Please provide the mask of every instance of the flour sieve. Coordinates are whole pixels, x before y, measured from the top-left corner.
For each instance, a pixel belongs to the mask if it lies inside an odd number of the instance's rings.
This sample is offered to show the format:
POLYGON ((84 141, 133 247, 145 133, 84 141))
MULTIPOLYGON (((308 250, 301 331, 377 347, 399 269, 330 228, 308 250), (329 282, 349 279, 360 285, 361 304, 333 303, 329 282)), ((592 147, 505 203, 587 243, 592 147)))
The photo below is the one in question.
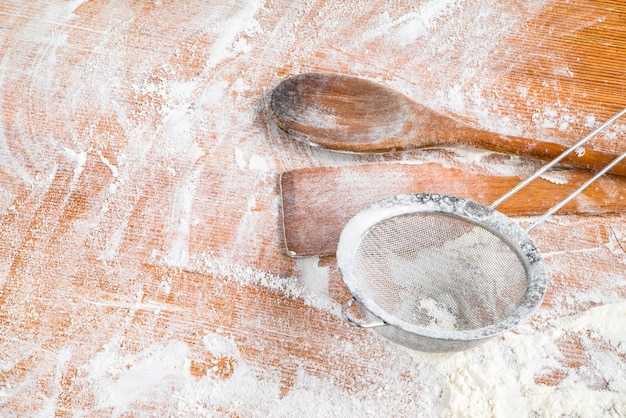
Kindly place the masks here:
POLYGON ((548 274, 541 253, 528 235, 529 231, 541 223, 626 157, 626 151, 524 230, 515 222, 494 208, 547 171, 570 153, 576 150, 625 113, 624 109, 489 206, 455 196, 421 193, 394 196, 368 206, 350 220, 341 233, 337 251, 337 262, 344 282, 353 296, 342 308, 344 318, 358 327, 370 328, 392 341, 416 350, 438 352, 466 349, 513 328, 526 319, 541 305, 547 288, 548 274), (355 317, 350 311, 355 301, 361 318, 355 317))

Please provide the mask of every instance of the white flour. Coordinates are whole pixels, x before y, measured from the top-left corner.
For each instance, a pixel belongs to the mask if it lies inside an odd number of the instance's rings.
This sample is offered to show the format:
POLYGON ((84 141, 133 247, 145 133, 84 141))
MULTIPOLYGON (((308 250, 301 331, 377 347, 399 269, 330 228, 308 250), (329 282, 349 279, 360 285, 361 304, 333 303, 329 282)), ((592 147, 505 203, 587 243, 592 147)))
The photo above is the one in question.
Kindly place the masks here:
POLYGON ((424 312, 423 314, 430 320, 424 325, 430 328, 437 330, 453 330, 457 329, 458 317, 459 316, 457 310, 453 310, 448 306, 438 303, 434 298, 425 298, 420 300, 416 307, 419 310, 424 312))
MULTIPOLYGON (((598 307, 574 316, 551 319, 539 333, 529 325, 522 326, 514 333, 507 333, 495 344, 490 343, 467 352, 446 356, 432 356, 428 361, 447 376, 452 396, 443 416, 571 416, 588 417, 607 416, 618 417, 626 413, 626 399, 623 395, 626 382, 626 367, 622 358, 626 351, 606 352, 597 349, 603 341, 615 343, 622 347, 626 347, 626 335, 622 329, 626 316, 626 305, 622 302, 598 307), (558 344, 559 339, 571 335, 581 336, 583 345, 588 349, 589 363, 579 368, 566 369, 567 377, 557 386, 557 390, 537 382, 536 376, 560 369, 562 356, 558 344), (585 379, 590 370, 600 371, 606 388, 602 390, 594 390, 585 379)), ((417 359, 423 361, 428 355, 410 353, 417 359)))
MULTIPOLYGON (((218 362, 212 364, 203 376, 195 376, 189 371, 193 361, 189 347, 182 341, 172 341, 167 344, 153 344, 141 352, 131 355, 121 355, 116 352, 120 341, 112 341, 89 364, 90 373, 85 381, 96 388, 96 409, 112 409, 114 417, 121 416, 135 403, 142 403, 150 399, 153 406, 165 410, 176 411, 174 415, 211 415, 216 411, 242 411, 243 416, 274 416, 287 417, 297 413, 309 415, 313 412, 317 416, 347 416, 356 412, 368 416, 375 416, 381 405, 392 407, 395 397, 402 392, 402 383, 389 381, 384 390, 374 388, 366 394, 348 394, 328 382, 309 374, 302 369, 297 372, 293 386, 286 396, 280 395, 280 382, 272 377, 252 368, 243 359, 237 348, 232 342, 217 335, 207 334, 203 339, 207 351, 214 359, 227 359, 234 367, 223 370, 218 362)), ((434 375, 434 380, 428 383, 439 385, 434 375)), ((424 392, 431 394, 431 388, 425 388, 424 392)), ((425 406, 431 406, 426 399, 425 406)), ((423 409, 428 414, 432 413, 427 409, 423 409)))
MULTIPOLYGON (((276 129, 261 116, 270 88, 285 76, 320 67, 361 75, 384 82, 437 110, 459 114, 498 132, 512 134, 550 129, 569 134, 577 123, 589 128, 598 125, 594 114, 575 114, 567 102, 544 103, 523 79, 512 87, 523 104, 535 110, 531 120, 516 120, 501 93, 499 61, 491 56, 524 56, 504 42, 510 35, 526 30, 519 7, 531 18, 547 1, 514 3, 496 1, 430 0, 413 5, 390 2, 383 7, 374 2, 245 2, 160 2, 140 4, 101 3, 95 16, 80 10, 93 2, 76 1, 34 6, 13 4, 0 14, 8 28, 27 18, 19 34, 7 41, 0 65, 0 99, 5 107, 0 122, 0 215, 22 216, 27 225, 50 193, 66 193, 43 225, 52 228, 63 219, 66 202, 87 174, 104 180, 102 189, 86 197, 85 206, 63 236, 46 235, 45 227, 33 232, 69 245, 62 255, 33 251, 22 273, 31 280, 24 289, 24 304, 64 302, 80 321, 81 309, 98 308, 133 323, 135 311, 148 312, 146 323, 164 321, 162 339, 117 323, 100 327, 110 334, 92 335, 92 323, 74 331, 85 339, 107 338, 104 344, 85 349, 87 360, 73 365, 81 352, 67 334, 68 346, 51 348, 30 337, 1 334, 0 378, 15 372, 22 379, 21 364, 33 365, 27 376, 17 383, 0 381, 0 408, 25 395, 42 416, 52 416, 62 397, 59 387, 66 371, 75 366, 77 386, 100 413, 116 416, 133 415, 138 406, 153 406, 162 416, 218 415, 233 411, 243 416, 306 416, 314 410, 321 416, 549 416, 626 417, 626 306, 623 301, 626 231, 618 218, 613 229, 576 231, 569 240, 594 232, 607 243, 589 249, 584 242, 554 249, 546 257, 557 276, 583 271, 592 283, 605 283, 604 291, 575 292, 560 281, 550 304, 531 323, 467 352, 439 355, 409 352, 366 331, 349 330, 320 342, 327 351, 312 354, 333 365, 367 354, 371 363, 349 370, 338 368, 334 375, 293 355, 293 381, 281 382, 280 369, 253 359, 273 349, 260 346, 258 354, 247 353, 224 333, 202 332, 212 306, 204 306, 191 321, 202 342, 202 355, 190 342, 196 335, 178 333, 180 324, 158 315, 167 312, 184 313, 185 308, 167 303, 138 302, 145 286, 153 286, 166 296, 174 295, 178 284, 165 274, 153 282, 138 274, 146 265, 203 273, 213 280, 246 288, 271 289, 279 298, 298 299, 337 326, 341 321, 336 270, 317 258, 279 260, 277 176, 284 169, 384 160, 388 157, 330 154, 281 139, 276 129), (615 275, 607 279, 586 265, 586 257, 609 257, 616 262, 615 275), (563 352, 573 339, 583 346, 586 357, 574 366, 563 352), (73 286, 113 295, 112 303, 75 296, 73 286), (39 278, 53 275, 60 285, 41 301, 39 278), (13 109, 14 98, 4 96, 8 84, 18 85, 26 103, 13 109), (68 190, 50 190, 69 171, 68 190), (127 347, 123 332, 137 332, 135 346, 127 347), (26 190, 32 194, 20 208, 14 203, 26 190), (352 375, 356 389, 338 381, 352 375), (355 34, 353 21, 368 29, 355 34)), ((483 152, 456 150, 447 156, 476 169, 510 175, 526 174, 531 166, 523 159, 493 160, 483 152)), ((417 152, 398 157, 418 162, 441 159, 440 152, 417 152)), ((15 254, 0 258, 0 286, 14 267, 15 254)), ((578 73, 558 62, 554 73, 575 80, 578 73)), ((32 311, 33 321, 53 321, 52 313, 32 311)), ((626 124, 614 126, 607 136, 623 135, 626 124)), ((439 315, 438 326, 447 327, 454 318, 439 315)), ((11 249, 20 247, 20 238, 7 235, 11 249)), ((194 290, 186 294, 186 302, 202 295, 194 290)), ((555 175, 545 175, 553 183, 563 181, 555 175)))
MULTIPOLYGON (((442 375, 445 379, 443 396, 434 392, 433 405, 441 405, 431 410, 422 410, 423 416, 464 417, 513 416, 535 416, 620 417, 626 412, 626 370, 622 358, 626 350, 615 353, 593 349, 605 341, 626 347, 626 336, 621 326, 626 319, 626 306, 623 302, 594 308, 580 314, 549 320, 539 332, 529 325, 519 327, 516 333, 507 333, 497 341, 488 343, 468 351, 451 354, 427 354, 406 350, 420 370, 420 384, 426 387, 439 386, 442 375), (568 334, 580 336, 584 345, 589 348, 589 363, 578 369, 565 369, 568 376, 555 388, 539 383, 535 377, 559 368, 562 357, 557 341, 568 334), (590 369, 600 370, 606 386, 604 390, 595 390, 585 378, 590 369), (426 369, 418 364, 430 364, 426 369)), ((178 412, 201 414, 223 408, 229 410, 256 411, 255 416, 289 416, 295 411, 309 412, 314 401, 316 414, 331 416, 352 416, 355 412, 374 417, 380 406, 397 400, 396 383, 389 381, 388 387, 375 398, 358 399, 301 370, 288 396, 281 399, 279 383, 269 376, 254 370, 247 364, 233 343, 217 335, 207 334, 204 338, 205 347, 213 358, 229 358, 233 365, 226 378, 215 376, 220 370, 217 362, 203 377, 193 376, 190 370, 192 355, 184 342, 174 340, 165 345, 155 343, 137 354, 125 355, 118 353, 119 341, 113 341, 102 349, 88 366, 89 374, 85 381, 95 387, 97 408, 113 408, 114 416, 122 415, 134 402, 142 402, 148 397, 155 397, 156 406, 161 404, 158 397, 172 392, 178 412)))

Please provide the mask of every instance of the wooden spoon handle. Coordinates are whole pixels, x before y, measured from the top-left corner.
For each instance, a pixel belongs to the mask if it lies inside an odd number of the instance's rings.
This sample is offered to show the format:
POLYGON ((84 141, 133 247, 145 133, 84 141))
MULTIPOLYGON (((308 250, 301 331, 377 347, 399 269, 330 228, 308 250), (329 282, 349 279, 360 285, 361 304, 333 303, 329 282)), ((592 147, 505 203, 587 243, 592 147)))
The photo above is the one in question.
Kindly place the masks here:
MULTIPOLYGON (((492 135, 487 138, 475 137, 469 140, 473 146, 499 152, 516 155, 531 157, 548 161, 554 160, 569 147, 563 145, 547 142, 538 141, 524 138, 500 135, 494 142, 492 135)), ((566 156, 561 163, 574 167, 588 169, 596 171, 602 169, 618 156, 616 154, 606 153, 592 149, 588 147, 580 147, 582 148, 566 156)), ((610 173, 622 176, 626 176, 626 161, 622 161, 613 168, 610 173)))
MULTIPOLYGON (((280 179, 284 236, 286 249, 291 256, 330 255, 335 253, 340 233, 348 220, 367 205, 395 194, 423 192, 449 194, 474 200, 484 204, 490 204, 520 182, 520 177, 473 174, 467 170, 445 167, 436 163, 414 164, 392 163, 372 163, 352 166, 307 168, 284 172, 280 179)), ((556 184, 539 178, 525 189, 502 204, 497 209, 509 216, 526 216, 542 214, 572 191, 590 175, 586 171, 569 170, 558 173, 566 179, 566 184, 556 184)), ((604 176, 561 210, 559 214, 585 214, 594 215, 623 212, 626 208, 626 178, 615 176, 604 176)))
MULTIPOLYGON (((406 112, 406 122, 404 128, 397 134, 383 141, 359 142, 352 142, 346 141, 326 144, 337 150, 371 153, 379 153, 454 145, 485 149, 508 154, 535 158, 548 161, 553 160, 570 147, 565 145, 515 136, 503 135, 490 131, 475 128, 448 116, 436 112, 431 109, 412 101, 407 96, 404 101, 405 105, 410 111, 406 112)), ((596 171, 603 168, 616 158, 618 154, 598 151, 586 146, 567 156, 562 160, 562 164, 596 171)), ((622 161, 611 170, 611 174, 626 176, 626 161, 622 161)))

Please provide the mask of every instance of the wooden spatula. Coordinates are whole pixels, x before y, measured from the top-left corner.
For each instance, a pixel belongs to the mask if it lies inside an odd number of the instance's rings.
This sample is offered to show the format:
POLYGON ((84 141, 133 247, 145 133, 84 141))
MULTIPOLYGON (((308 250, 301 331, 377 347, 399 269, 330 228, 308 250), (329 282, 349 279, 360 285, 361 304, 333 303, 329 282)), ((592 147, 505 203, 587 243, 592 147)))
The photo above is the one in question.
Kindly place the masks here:
MULTIPOLYGON (((280 179, 285 246, 290 256, 331 255, 335 253, 340 233, 349 219, 368 204, 396 194, 421 192, 449 194, 489 204, 519 183, 520 177, 473 174, 465 170, 446 167, 436 163, 411 164, 399 163, 370 163, 352 166, 307 168, 284 172, 280 179)), ((573 170, 558 172, 566 180, 566 184, 557 184, 540 178, 532 183, 528 187, 499 206, 498 210, 509 216, 529 216, 542 214, 572 191, 589 176, 588 172, 573 170)), ((604 176, 561 210, 558 214, 577 214, 594 215, 623 212, 626 207, 626 179, 619 176, 604 176)))

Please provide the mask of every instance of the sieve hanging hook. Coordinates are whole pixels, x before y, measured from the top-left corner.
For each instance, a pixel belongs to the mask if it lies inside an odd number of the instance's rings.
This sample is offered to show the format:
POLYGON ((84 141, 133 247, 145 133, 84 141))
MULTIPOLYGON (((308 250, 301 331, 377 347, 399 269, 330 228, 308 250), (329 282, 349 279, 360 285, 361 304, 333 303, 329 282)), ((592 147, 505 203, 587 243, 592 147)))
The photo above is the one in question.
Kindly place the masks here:
POLYGON ((349 309, 352 307, 353 303, 357 301, 353 296, 348 302, 343 305, 341 313, 344 318, 351 324, 358 327, 363 328, 373 328, 385 325, 387 324, 381 320, 375 320, 369 322, 363 319, 358 319, 354 317, 349 313, 349 309))

